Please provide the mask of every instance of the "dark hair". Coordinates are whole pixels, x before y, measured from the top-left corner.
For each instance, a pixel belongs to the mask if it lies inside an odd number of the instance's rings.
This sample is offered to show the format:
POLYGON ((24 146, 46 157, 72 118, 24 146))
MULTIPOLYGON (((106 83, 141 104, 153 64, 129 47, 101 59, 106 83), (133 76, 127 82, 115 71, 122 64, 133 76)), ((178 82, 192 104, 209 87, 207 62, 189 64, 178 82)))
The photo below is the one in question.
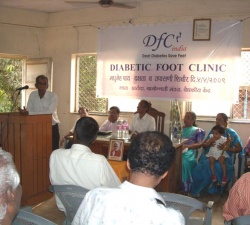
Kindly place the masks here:
POLYGON ((150 109, 152 104, 150 104, 152 103, 146 100, 141 100, 140 103, 143 103, 143 107, 148 109, 146 110, 148 111, 150 109))
POLYGON ((132 141, 129 147, 128 157, 130 164, 130 168, 132 173, 141 172, 139 173, 149 174, 158 178, 158 177, 162 175, 169 169, 172 164, 174 160, 175 154, 175 149, 173 146, 172 142, 169 137, 162 133, 157 131, 146 131, 148 132, 143 132, 137 135, 132 141))
POLYGON ((117 114, 121 113, 120 112, 120 110, 117 106, 113 106, 109 108, 111 109, 109 110, 116 110, 117 114))
POLYGON ((193 126, 197 127, 196 120, 196 115, 193 111, 190 111, 186 112, 186 115, 188 113, 191 114, 192 119, 194 119, 193 126))
POLYGON ((88 145, 92 143, 96 138, 98 130, 99 130, 99 126, 95 119, 94 119, 91 117, 82 117, 77 121, 76 125, 75 130, 76 137, 80 142, 88 145))
POLYGON ((225 132, 225 128, 220 125, 215 125, 212 129, 212 131, 216 131, 220 134, 223 135, 225 132))
POLYGON ((223 119, 227 126, 228 126, 228 116, 224 113, 218 113, 217 115, 223 116, 222 117, 223 119))
POLYGON ((36 84, 38 84, 40 78, 41 79, 46 79, 46 80, 48 84, 48 78, 44 75, 40 75, 36 77, 36 84))

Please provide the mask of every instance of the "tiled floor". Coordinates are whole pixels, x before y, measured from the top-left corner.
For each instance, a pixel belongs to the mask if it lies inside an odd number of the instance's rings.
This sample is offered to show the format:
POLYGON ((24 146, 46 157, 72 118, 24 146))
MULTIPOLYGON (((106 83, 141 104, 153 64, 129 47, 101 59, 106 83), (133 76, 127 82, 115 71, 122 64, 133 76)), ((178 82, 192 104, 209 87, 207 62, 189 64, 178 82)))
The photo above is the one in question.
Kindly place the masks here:
MULTIPOLYGON (((65 218, 64 213, 60 212, 56 206, 55 199, 54 197, 40 204, 33 207, 33 212, 54 222, 59 225, 62 225, 65 218)), ((207 196, 203 198, 199 198, 199 200, 205 203, 208 203, 208 201, 214 201, 213 210, 213 217, 212 224, 215 225, 223 225, 224 223, 223 218, 221 214, 222 210, 222 207, 227 198, 227 194, 224 194, 224 196, 217 195, 213 195, 207 196)))

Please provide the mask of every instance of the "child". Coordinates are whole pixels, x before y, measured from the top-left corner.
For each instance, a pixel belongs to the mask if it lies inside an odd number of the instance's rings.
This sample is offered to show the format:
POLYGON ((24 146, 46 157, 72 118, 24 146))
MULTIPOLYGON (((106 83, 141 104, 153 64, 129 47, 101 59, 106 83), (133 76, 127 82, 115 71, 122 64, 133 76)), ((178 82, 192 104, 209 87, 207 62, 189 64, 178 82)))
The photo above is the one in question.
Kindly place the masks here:
POLYGON ((210 139, 206 141, 206 145, 207 143, 210 147, 211 146, 207 155, 205 156, 209 157, 210 164, 210 168, 212 173, 212 181, 214 182, 218 181, 217 180, 214 170, 214 165, 216 160, 218 160, 222 168, 223 173, 222 184, 223 185, 225 185, 227 181, 226 172, 226 167, 225 158, 229 157, 225 150, 224 152, 218 148, 218 145, 222 144, 223 146, 227 140, 227 138, 222 135, 226 132, 225 131, 224 127, 220 126, 221 125, 217 125, 212 128, 212 134, 210 134, 210 139))

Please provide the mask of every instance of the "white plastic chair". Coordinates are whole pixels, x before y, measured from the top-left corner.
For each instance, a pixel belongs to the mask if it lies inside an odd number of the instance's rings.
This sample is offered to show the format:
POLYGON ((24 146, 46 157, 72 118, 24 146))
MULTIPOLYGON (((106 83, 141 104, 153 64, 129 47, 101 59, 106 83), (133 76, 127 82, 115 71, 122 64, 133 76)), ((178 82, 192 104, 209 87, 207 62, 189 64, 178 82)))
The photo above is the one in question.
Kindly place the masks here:
POLYGON ((71 224, 78 209, 80 205, 86 194, 89 190, 79 186, 73 185, 51 185, 49 188, 50 191, 57 195, 58 199, 59 198, 63 205, 66 210, 66 218, 64 222, 64 225, 71 225, 71 224))
POLYGON ((57 224, 33 213, 25 210, 20 209, 17 215, 12 224, 13 225, 55 225, 57 224))
POLYGON ((183 215, 185 219, 185 224, 191 225, 202 224, 207 225, 211 225, 212 223, 212 213, 213 201, 209 201, 208 204, 206 204, 196 199, 186 196, 178 194, 172 193, 163 192, 159 192, 163 198, 167 206, 167 207, 171 207, 180 211, 183 215), (197 210, 204 212, 204 217, 192 217, 191 214, 196 211, 197 210))

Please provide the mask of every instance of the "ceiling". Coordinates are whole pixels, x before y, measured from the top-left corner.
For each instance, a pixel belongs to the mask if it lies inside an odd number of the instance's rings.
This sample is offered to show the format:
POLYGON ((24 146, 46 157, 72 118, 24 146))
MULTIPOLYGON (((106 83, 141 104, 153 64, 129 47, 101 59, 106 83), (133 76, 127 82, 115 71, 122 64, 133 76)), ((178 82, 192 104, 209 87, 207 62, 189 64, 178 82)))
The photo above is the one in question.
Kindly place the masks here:
MULTIPOLYGON (((84 2, 82 3, 66 3, 65 0, 0 0, 0 7, 8 7, 20 9, 30 10, 34 11, 51 13, 54 12, 59 12, 69 10, 81 9, 85 8, 96 7, 102 7, 98 4, 95 4, 100 0, 78 0, 84 2)), ((150 1, 148 0, 112 0, 116 3, 125 3, 131 6, 135 6, 139 4, 141 2, 150 1)), ((128 9, 123 9, 126 10, 128 9)))

